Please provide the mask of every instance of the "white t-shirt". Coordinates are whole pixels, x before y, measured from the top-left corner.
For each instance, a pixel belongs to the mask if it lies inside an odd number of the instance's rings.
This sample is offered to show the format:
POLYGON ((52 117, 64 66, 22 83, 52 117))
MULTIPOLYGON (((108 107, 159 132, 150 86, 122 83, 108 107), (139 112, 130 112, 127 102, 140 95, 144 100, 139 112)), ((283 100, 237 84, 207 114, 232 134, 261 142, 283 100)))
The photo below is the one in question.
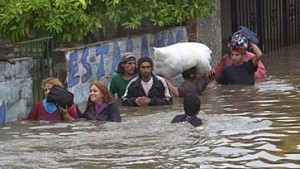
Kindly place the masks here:
POLYGON ((146 94, 146 96, 148 96, 149 91, 151 88, 153 84, 153 77, 151 77, 151 79, 147 82, 143 82, 145 81, 141 80, 141 84, 146 94))

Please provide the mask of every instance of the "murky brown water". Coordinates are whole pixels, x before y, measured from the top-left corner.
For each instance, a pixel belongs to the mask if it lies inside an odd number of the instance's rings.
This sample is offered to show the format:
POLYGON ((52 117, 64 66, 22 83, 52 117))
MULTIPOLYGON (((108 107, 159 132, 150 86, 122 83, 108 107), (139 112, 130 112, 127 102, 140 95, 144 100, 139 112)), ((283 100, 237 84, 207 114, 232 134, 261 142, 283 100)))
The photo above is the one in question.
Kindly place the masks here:
POLYGON ((300 168, 300 68, 300 45, 268 54, 264 58, 264 62, 268 70, 268 78, 254 86, 224 86, 208 89, 204 92, 202 111, 199 115, 204 121, 204 126, 195 129, 187 124, 170 124, 171 119, 177 114, 182 113, 182 99, 175 99, 174 105, 164 107, 140 108, 122 108, 123 123, 107 123, 103 124, 98 122, 81 121, 74 123, 20 122, 8 123, 0 128, 0 168, 125 168, 226 168, 300 168))

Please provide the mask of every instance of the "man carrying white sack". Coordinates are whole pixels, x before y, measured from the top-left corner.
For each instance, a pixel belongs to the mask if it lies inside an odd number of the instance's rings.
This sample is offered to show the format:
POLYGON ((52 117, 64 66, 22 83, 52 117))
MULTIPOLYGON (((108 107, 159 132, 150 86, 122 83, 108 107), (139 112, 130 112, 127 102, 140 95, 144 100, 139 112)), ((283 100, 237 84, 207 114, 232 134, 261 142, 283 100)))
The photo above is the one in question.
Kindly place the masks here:
POLYGON ((189 94, 201 95, 205 89, 209 82, 208 77, 208 73, 211 68, 210 64, 211 58, 211 51, 205 44, 194 42, 183 42, 160 48, 154 48, 154 59, 156 63, 155 72, 159 75, 164 77, 167 83, 170 90, 174 96, 180 97, 184 97, 189 94), (174 86, 168 79, 171 79, 175 77, 180 74, 181 74, 184 80, 183 84, 178 87, 174 86))
POLYGON ((211 51, 205 44, 194 42, 181 42, 175 44, 164 47, 154 48, 154 61, 155 63, 154 68, 155 74, 171 79, 179 75, 190 68, 195 67, 196 69, 197 75, 202 76, 212 68, 210 64, 211 60, 211 51))
POLYGON ((205 89, 209 82, 208 73, 205 74, 201 77, 197 77, 196 70, 195 66, 182 73, 182 76, 184 80, 183 84, 178 87, 174 86, 170 81, 165 78, 165 80, 167 83, 170 90, 174 95, 175 96, 180 97, 184 97, 190 94, 201 95, 202 95, 202 93, 205 89))

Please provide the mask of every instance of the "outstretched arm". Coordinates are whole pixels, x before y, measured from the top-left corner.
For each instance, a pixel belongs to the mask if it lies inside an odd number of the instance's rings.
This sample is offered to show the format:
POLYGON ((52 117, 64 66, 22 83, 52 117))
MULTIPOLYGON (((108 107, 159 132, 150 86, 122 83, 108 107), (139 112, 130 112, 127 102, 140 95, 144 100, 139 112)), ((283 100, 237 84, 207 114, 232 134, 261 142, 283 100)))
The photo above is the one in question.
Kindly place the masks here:
POLYGON ((178 88, 171 83, 170 81, 165 78, 164 79, 166 82, 170 91, 177 97, 179 97, 179 95, 178 88))

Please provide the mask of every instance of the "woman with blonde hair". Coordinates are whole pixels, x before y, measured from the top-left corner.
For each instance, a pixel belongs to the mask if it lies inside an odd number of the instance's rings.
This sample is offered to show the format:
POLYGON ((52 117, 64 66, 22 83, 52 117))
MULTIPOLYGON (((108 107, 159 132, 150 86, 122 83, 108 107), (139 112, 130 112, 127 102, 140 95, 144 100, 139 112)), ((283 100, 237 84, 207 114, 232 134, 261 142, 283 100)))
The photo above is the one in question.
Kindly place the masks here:
POLYGON ((88 99, 86 108, 83 114, 80 115, 80 117, 85 118, 89 120, 110 121, 113 122, 121 122, 121 119, 118 106, 115 102, 111 93, 108 89, 103 83, 98 81, 91 84, 89 94, 89 99, 88 99))
POLYGON ((54 103, 50 102, 47 102, 47 96, 51 90, 53 86, 58 86, 62 88, 63 88, 63 85, 59 79, 55 77, 50 77, 43 80, 41 86, 45 93, 46 98, 43 100, 36 103, 30 112, 25 119, 26 120, 35 120, 56 121, 63 121, 61 120, 69 121, 73 121, 77 120, 77 112, 79 111, 77 107, 74 103, 69 107, 65 108, 63 108, 54 103))

